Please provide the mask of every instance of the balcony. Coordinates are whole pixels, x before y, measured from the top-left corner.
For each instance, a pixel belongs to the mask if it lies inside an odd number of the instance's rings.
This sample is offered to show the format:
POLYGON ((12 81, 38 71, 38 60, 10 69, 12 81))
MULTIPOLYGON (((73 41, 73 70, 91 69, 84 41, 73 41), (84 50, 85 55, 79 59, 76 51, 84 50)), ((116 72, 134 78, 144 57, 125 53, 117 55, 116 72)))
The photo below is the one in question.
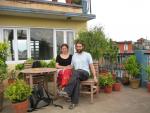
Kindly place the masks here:
POLYGON ((0 15, 5 15, 22 16, 36 17, 41 18, 58 19, 68 19, 84 21, 90 20, 95 18, 95 15, 91 14, 91 12, 90 1, 88 1, 82 0, 81 4, 69 3, 58 2, 54 2, 54 0, 50 1, 51 0, 4 0, 0 2, 0 15))

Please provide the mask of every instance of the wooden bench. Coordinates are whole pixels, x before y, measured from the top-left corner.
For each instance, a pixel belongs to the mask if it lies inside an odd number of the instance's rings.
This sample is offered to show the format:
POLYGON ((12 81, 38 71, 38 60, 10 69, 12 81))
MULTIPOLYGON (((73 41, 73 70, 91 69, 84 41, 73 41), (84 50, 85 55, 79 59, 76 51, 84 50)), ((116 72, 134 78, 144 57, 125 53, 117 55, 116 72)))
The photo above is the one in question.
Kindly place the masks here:
POLYGON ((83 94, 89 94, 91 97, 91 101, 89 102, 93 103, 93 98, 95 93, 96 96, 98 93, 98 83, 94 83, 96 82, 92 79, 89 79, 85 81, 81 81, 81 85, 80 83, 81 87, 81 89, 80 93, 83 94))

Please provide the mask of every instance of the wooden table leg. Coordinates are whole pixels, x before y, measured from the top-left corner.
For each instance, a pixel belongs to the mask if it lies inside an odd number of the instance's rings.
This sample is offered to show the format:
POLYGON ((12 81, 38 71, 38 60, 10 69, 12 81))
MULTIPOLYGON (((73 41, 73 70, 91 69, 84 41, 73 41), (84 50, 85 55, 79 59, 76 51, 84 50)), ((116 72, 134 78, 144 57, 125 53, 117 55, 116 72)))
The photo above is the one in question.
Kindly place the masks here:
POLYGON ((33 88, 33 78, 31 74, 29 76, 29 83, 31 88, 33 88))
POLYGON ((54 96, 56 99, 57 95, 57 73, 55 72, 53 73, 54 83, 54 96))

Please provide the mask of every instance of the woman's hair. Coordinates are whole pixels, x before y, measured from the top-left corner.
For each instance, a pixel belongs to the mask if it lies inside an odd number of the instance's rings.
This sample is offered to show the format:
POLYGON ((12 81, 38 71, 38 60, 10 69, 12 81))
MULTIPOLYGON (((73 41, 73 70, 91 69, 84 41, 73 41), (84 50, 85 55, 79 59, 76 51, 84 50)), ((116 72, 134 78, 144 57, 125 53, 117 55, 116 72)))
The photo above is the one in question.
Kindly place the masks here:
POLYGON ((62 50, 62 47, 66 47, 68 49, 69 48, 68 44, 62 44, 61 47, 62 50))

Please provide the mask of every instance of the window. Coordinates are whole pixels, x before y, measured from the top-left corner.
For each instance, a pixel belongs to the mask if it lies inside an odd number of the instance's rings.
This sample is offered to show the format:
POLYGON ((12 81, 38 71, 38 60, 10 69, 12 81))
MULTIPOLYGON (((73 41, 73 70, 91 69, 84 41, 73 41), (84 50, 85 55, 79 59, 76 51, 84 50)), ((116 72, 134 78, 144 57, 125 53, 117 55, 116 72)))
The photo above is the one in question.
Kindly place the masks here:
POLYGON ((9 44, 9 50, 10 54, 7 58, 7 61, 14 61, 15 60, 14 53, 15 49, 14 46, 15 48, 14 35, 14 30, 12 29, 4 29, 3 32, 4 37, 4 41, 8 42, 9 44))
POLYGON ((17 38, 18 52, 18 60, 26 60, 27 58, 27 31, 25 30, 17 30, 17 38))
POLYGON ((124 51, 128 51, 128 44, 125 43, 124 46, 124 51))
POLYGON ((38 60, 48 60, 52 58, 53 56, 53 30, 49 29, 31 28, 33 29, 30 29, 31 41, 30 40, 31 56, 32 58, 38 60))
POLYGON ((49 60, 54 57, 56 57, 56 55, 60 53, 60 48, 61 44, 66 43, 69 45, 69 51, 72 55, 74 52, 74 32, 71 30, 66 30, 60 29, 62 30, 57 29, 57 30, 52 29, 36 28, 0 28, 0 38, 3 40, 8 42, 10 47, 9 50, 10 54, 7 59, 7 61, 18 61, 25 60, 29 58, 32 58, 36 60, 49 60))
POLYGON ((74 52, 74 33, 72 31, 68 31, 67 34, 67 43, 69 47, 69 51, 72 55, 74 52))
POLYGON ((64 40, 64 32, 62 31, 56 31, 56 40, 57 50, 57 54, 61 53, 60 52, 60 48, 63 43, 65 43, 64 40))
POLYGON ((69 53, 72 54, 74 53, 74 32, 70 30, 71 31, 67 30, 57 30, 56 33, 56 40, 57 50, 57 54, 60 54, 60 47, 63 43, 67 43, 69 47, 69 53))

